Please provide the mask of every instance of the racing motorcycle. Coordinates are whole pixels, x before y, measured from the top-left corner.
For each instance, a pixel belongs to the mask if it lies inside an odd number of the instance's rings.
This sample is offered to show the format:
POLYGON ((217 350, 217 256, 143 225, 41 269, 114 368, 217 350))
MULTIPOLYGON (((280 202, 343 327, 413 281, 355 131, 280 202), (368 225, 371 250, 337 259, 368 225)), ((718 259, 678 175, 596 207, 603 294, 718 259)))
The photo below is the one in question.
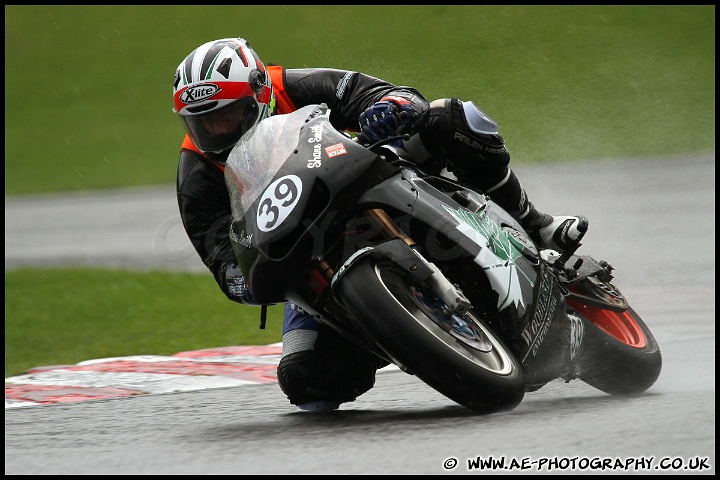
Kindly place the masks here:
POLYGON ((397 136, 370 146, 331 126, 326 104, 306 106, 291 114, 269 117, 253 127, 233 149, 226 164, 225 174, 232 205, 231 241, 250 293, 259 306, 291 301, 346 338, 418 378, 451 400, 475 412, 488 413, 515 408, 527 393, 554 381, 579 379, 607 394, 638 394, 650 388, 661 373, 661 352, 652 333, 613 282, 612 265, 574 252, 539 251, 520 224, 485 194, 468 188, 449 176, 427 175, 392 145, 397 136))

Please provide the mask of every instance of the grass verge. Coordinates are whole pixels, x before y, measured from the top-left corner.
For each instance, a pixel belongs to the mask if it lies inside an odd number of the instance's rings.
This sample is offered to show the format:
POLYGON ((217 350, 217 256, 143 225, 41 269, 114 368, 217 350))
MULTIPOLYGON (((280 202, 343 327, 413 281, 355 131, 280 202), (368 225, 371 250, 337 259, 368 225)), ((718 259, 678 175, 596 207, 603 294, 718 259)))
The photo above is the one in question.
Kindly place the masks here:
POLYGON ((282 305, 269 307, 266 330, 259 330, 260 308, 236 304, 225 297, 209 274, 188 274, 169 272, 137 272, 117 270, 74 268, 60 269, 22 269, 5 272, 5 378, 38 366, 73 364, 90 359, 135 355, 171 355, 182 351, 236 345, 263 345, 281 341, 282 305))

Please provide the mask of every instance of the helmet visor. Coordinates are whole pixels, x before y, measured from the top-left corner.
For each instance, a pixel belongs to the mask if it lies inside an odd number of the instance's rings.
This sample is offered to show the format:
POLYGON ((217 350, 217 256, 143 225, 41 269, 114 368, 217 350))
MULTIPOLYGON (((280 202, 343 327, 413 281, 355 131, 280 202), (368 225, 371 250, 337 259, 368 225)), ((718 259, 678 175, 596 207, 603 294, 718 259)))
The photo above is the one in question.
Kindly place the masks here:
POLYGON ((253 97, 245 97, 220 109, 199 115, 181 117, 188 133, 196 146, 203 152, 220 152, 235 145, 246 131, 256 123, 259 113, 259 109, 257 103, 253 97))

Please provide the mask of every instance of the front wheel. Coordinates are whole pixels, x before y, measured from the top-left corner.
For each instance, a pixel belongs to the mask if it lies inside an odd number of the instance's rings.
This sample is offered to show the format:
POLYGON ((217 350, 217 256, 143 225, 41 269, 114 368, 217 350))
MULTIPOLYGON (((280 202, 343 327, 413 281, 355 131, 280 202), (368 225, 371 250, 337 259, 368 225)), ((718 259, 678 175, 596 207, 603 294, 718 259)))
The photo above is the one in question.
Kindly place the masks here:
POLYGON ((568 304, 583 321, 584 327, 583 349, 578 366, 578 378, 603 392, 614 395, 642 393, 652 386, 659 376, 662 365, 662 358, 658 344, 650 330, 637 313, 630 307, 622 311, 582 303, 568 299, 568 304))
POLYGON ((392 360, 404 370, 415 375, 435 390, 461 405, 480 413, 488 413, 515 408, 522 400, 525 392, 524 378, 520 365, 510 351, 494 333, 472 310, 461 316, 453 313, 425 287, 412 282, 400 268, 392 264, 367 258, 361 260, 347 272, 338 287, 338 294, 358 326, 385 351, 392 360))

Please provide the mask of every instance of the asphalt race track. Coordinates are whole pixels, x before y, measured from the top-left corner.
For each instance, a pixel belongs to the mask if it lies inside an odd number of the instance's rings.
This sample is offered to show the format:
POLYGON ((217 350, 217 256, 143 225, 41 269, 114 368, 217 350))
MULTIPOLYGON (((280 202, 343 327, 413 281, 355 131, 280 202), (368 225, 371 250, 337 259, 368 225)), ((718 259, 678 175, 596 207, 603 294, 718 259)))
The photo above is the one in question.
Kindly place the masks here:
MULTIPOLYGON (((315 415, 293 409, 275 383, 253 384, 171 393, 156 393, 99 400, 5 408, 5 474, 413 474, 544 473, 715 474, 715 173, 714 154, 676 158, 589 162, 542 167, 521 164, 514 167, 536 207, 553 214, 583 214, 591 220, 582 251, 615 266, 615 282, 655 334, 663 354, 663 370, 656 384, 641 396, 613 398, 578 381, 552 383, 528 395, 514 411, 480 417, 446 399, 416 379, 395 369, 380 373, 374 389, 335 413, 315 415)), ((203 271, 180 227, 173 186, 5 200, 5 269, 29 265, 87 265, 203 271)))

